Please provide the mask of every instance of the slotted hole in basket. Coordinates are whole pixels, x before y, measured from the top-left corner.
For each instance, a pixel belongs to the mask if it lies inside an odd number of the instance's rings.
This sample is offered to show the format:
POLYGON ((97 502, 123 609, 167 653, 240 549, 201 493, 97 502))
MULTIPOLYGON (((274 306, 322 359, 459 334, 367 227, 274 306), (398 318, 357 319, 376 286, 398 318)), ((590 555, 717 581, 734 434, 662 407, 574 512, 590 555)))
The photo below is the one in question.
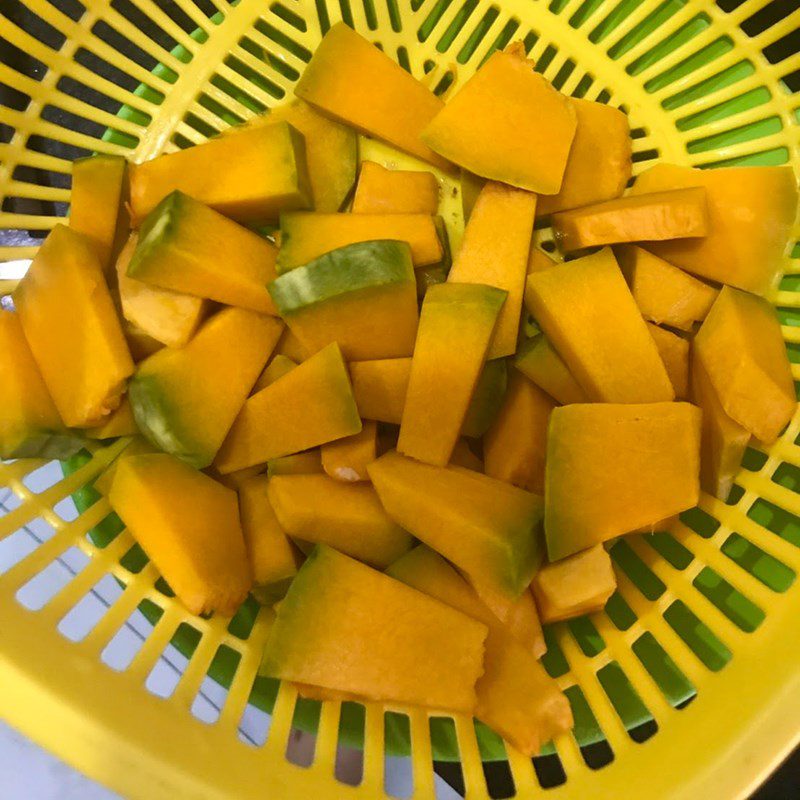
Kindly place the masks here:
POLYGON ((223 643, 217 650, 208 668, 207 675, 202 682, 194 699, 190 711, 195 718, 206 724, 213 724, 217 722, 227 700, 229 688, 241 661, 241 653, 223 643))
POLYGON ((800 31, 796 29, 791 31, 776 41, 766 46, 763 50, 764 55, 771 64, 779 63, 787 57, 787 52, 792 53, 797 53, 800 48, 800 31))
POLYGON ((614 761, 614 753, 607 741, 603 732, 580 687, 575 684, 564 691, 570 703, 574 719, 574 724, 572 735, 580 747, 581 755, 586 765, 593 769, 599 769, 614 761))
POLYGON ((396 33, 402 31, 402 19, 397 0, 386 0, 386 6, 392 30, 396 33))
POLYGON ((453 42, 462 30, 474 12, 478 5, 478 0, 465 0, 456 13, 442 35, 436 43, 436 49, 441 53, 446 52, 451 46, 453 42))
POLYGON ((718 73, 672 95, 663 100, 661 104, 664 109, 672 110, 701 99, 705 97, 746 79, 755 73, 755 66, 748 60, 742 60, 733 65, 722 70, 718 73))
POLYGON ((15 133, 15 129, 8 125, 4 123, 0 122, 0 143, 7 144, 11 142, 13 138, 15 133))
POLYGON ((650 632, 645 632, 632 644, 632 650, 647 671, 659 687, 663 695, 673 707, 682 707, 697 694, 694 686, 677 666, 669 655, 650 632))
POLYGON ((558 52, 557 48, 549 43, 543 52, 536 61, 535 66, 535 71, 541 73, 545 73, 558 52))
MULTIPOLYGON (((265 93, 276 99, 280 99, 284 97, 286 93, 284 89, 261 73, 256 71, 233 56, 227 56, 224 61, 225 65, 229 67, 256 87, 265 93)), ((238 92, 242 94, 247 94, 239 87, 238 92)))
POLYGON ((271 722, 271 715, 266 711, 266 707, 272 708, 277 690, 277 681, 260 677, 256 677, 250 697, 243 711, 237 727, 237 738, 244 743, 253 747, 262 747, 268 738, 271 722), (269 695, 268 703, 263 703, 260 698, 269 695), (259 690, 261 686, 268 687, 265 691, 259 690))
POLYGON ((567 775, 560 758, 557 753, 547 753, 549 754, 533 757, 532 762, 539 785, 545 790, 557 787, 566 783, 567 779, 567 775))
POLYGON ((0 575, 4 574, 34 552, 39 545, 39 541, 24 527, 13 532, 4 538, 0 539, 0 575))
POLYGON ((615 591, 606 603, 604 611, 609 618, 618 630, 625 631, 629 629, 638 619, 636 615, 625 600, 622 597, 619 592, 615 591))
POLYGON ((46 65, 42 62, 26 53, 4 37, 0 36, 0 62, 5 64, 13 69, 29 78, 37 81, 41 81, 48 71, 46 65))
POLYGON ((800 468, 787 462, 783 462, 777 467, 772 476, 772 481, 783 487, 791 490, 796 493, 800 492, 800 468))
POLYGON ((218 75, 214 75, 210 81, 211 84, 225 93, 244 107, 257 114, 263 113, 266 109, 266 106, 226 79, 218 75))
POLYGON ((515 797, 516 789, 513 777, 508 761, 504 759, 501 760, 481 761, 487 790, 489 797, 493 800, 498 800, 515 797))
POLYGON ((561 677, 569 672, 569 665, 556 639, 552 626, 547 625, 543 627, 543 632, 547 649, 545 653, 541 658, 541 662, 550 676, 554 678, 561 677))
POLYGON ((289 733, 285 755, 289 762, 301 767, 310 767, 314 760, 316 745, 316 730, 318 729, 321 706, 321 702, 297 696, 291 728, 289 733))
POLYGON ((79 0, 60 0, 58 8, 65 14, 74 21, 78 21, 85 12, 86 8, 79 0))
POLYGON ((14 169, 12 175, 12 180, 39 186, 60 188, 68 190, 71 185, 71 176, 65 173, 52 170, 45 170, 25 165, 17 165, 14 169))
POLYGON ((695 53, 644 83, 644 88, 649 92, 654 92, 665 88, 676 81, 689 75, 698 69, 716 60, 730 52, 734 47, 732 39, 727 36, 722 36, 702 48, 695 53))
POLYGON ((365 719, 365 708, 361 703, 343 702, 341 706, 337 737, 337 744, 335 761, 334 774, 337 780, 347 785, 356 786, 360 784, 363 778, 364 758, 363 747, 365 719))
POLYGON ((10 108, 17 111, 24 112, 30 103, 31 99, 29 95, 15 88, 4 82, 0 82, 0 105, 10 108))
MULTIPOLYGON (((80 47, 73 56, 73 60, 99 77, 130 92, 136 90, 140 82, 122 70, 106 61, 84 47, 80 47)), ((150 87, 146 87, 146 93, 142 92, 142 99, 158 104, 163 101, 163 95, 150 87)))
POLYGON ((585 74, 578 83, 571 93, 573 97, 580 98, 584 97, 592 86, 594 82, 593 76, 589 74, 585 74))
POLYGON ((66 143, 55 139, 34 134, 29 136, 26 142, 26 148, 32 151, 71 161, 91 155, 91 151, 85 148, 66 143))
POLYGON ((229 624, 227 629, 230 634, 242 640, 247 640, 251 633, 261 607, 261 605, 250 595, 245 602, 239 608, 229 624))
MULTIPOLYGON (((453 2, 453 0, 439 0, 431 10, 426 18, 420 26, 417 33, 418 41, 425 42, 429 37, 443 15, 453 2)), ((421 0, 418 0, 418 6, 422 4, 421 0)))
POLYGON ((748 447, 744 453, 741 466, 748 471, 757 472, 761 470, 768 460, 768 455, 765 453, 752 447, 748 447))
POLYGON ((200 134, 203 139, 211 138, 219 134, 220 130, 214 127, 191 112, 184 116, 184 123, 200 134))
POLYGON ((267 22, 261 19, 256 21, 255 26, 256 30, 275 43, 282 49, 286 50, 293 55, 305 62, 310 61, 311 53, 306 47, 290 38, 290 37, 267 22))
POLYGON ((35 494, 39 494, 56 485, 64 477, 57 462, 48 462, 36 468, 26 475, 22 480, 23 485, 30 491, 35 494))
POLYGON ((734 623, 745 632, 752 632, 757 629, 765 617, 765 613, 747 598, 739 592, 727 581, 715 571, 706 567, 694 578, 693 585, 734 623))
POLYGON ((722 545, 721 550, 732 561, 752 575, 773 591, 780 593, 787 591, 794 582, 796 575, 794 571, 737 533, 732 533, 722 545))
POLYGON ((159 616, 154 618, 153 624, 138 610, 133 611, 105 647, 100 656, 102 661, 113 670, 120 672, 126 671, 138 653, 152 630, 153 625, 157 622, 164 610, 158 608, 159 616))
POLYGON ((585 0, 572 15, 569 20, 569 25, 573 28, 577 29, 583 26, 597 10, 604 5, 605 0, 585 0))
POLYGON ((57 515, 59 517, 66 522, 74 521, 79 515, 79 513, 72 496, 67 496, 58 501, 53 507, 53 510, 57 515))
POLYGON ((683 25, 649 50, 637 58, 626 67, 626 73, 636 75, 656 64, 668 55, 687 43, 708 28, 710 24, 710 18, 704 13, 698 15, 683 25))
POLYGON ((676 569, 681 570, 685 570, 692 562, 694 558, 693 554, 671 534, 667 532, 657 532, 645 535, 643 539, 671 565, 676 569))
POLYGON ((783 126, 779 117, 775 115, 759 121, 751 123, 717 134, 693 140, 687 143, 687 152, 692 153, 707 152, 736 144, 750 141, 781 132, 783 126))
POLYGON ((210 111, 228 126, 234 126, 240 124, 244 121, 244 117, 234 112, 221 103, 202 92, 197 98, 199 105, 210 111))
POLYGON ((628 677, 616 661, 612 661, 597 671, 597 677, 604 691, 611 702, 618 716, 625 726, 631 739, 639 743, 645 741, 657 732, 658 727, 649 710, 633 686, 628 677))
POLYGON ((512 39, 519 27, 519 21, 515 19, 510 19, 505 24, 486 53, 478 66, 482 66, 495 51, 504 49, 512 39))
MULTIPOLYGON (((411 759, 406 755, 389 755, 389 747, 384 747, 384 790, 387 795, 404 800, 412 795, 414 787, 414 779, 411 759)), ((384 716, 384 742, 392 742, 396 744, 395 750, 402 753, 410 753, 410 723, 407 715, 395 712, 386 712, 384 716)))
POLYGON ((561 90, 574 71, 577 63, 570 59, 566 59, 564 63, 560 68, 552 80, 552 85, 557 89, 561 90))
MULTIPOLYGON (((166 53, 173 51, 178 44, 177 40, 158 25, 152 17, 139 8, 130 0, 112 0, 111 7, 132 24, 135 29, 146 36, 162 50, 166 53)), ((159 9, 164 4, 159 4, 159 9)))
POLYGON ((299 71, 274 54, 270 51, 265 49, 247 37, 243 37, 239 42, 240 47, 261 61, 266 64, 289 80, 296 81, 300 75, 299 71))
MULTIPOLYGON (((185 12, 177 0, 161 0, 158 7, 163 11, 186 33, 191 35, 197 30, 199 35, 205 34, 205 29, 199 29, 196 21, 185 12)), ((196 6, 205 6, 210 9, 213 9, 213 5, 209 3, 203 3, 196 0, 192 0, 192 4, 196 6)), ((210 16, 215 12, 206 10, 203 12, 206 16, 210 16)))
POLYGON ((82 641, 91 632, 122 593, 119 583, 111 575, 104 575, 92 588, 60 621, 57 627, 60 633, 71 641, 76 642, 82 641))
POLYGON ((21 605, 30 610, 37 611, 45 607, 56 594, 69 584, 74 577, 82 571, 89 562, 89 558, 75 546, 69 548, 23 585, 16 593, 16 599, 21 605))
POLYGON ((457 54, 456 59, 460 64, 464 64, 468 62, 485 38, 494 23, 500 15, 499 9, 495 6, 491 6, 486 11, 478 22, 467 40, 457 54))
POLYGON ((171 697, 186 670, 189 661, 200 639, 201 633, 185 622, 180 624, 171 642, 167 644, 150 671, 145 681, 145 686, 147 690, 157 697, 164 699, 171 697), (178 649, 175 645, 175 641, 180 641, 185 645, 193 644, 178 649))
POLYGON ((676 600, 665 610, 663 616, 666 621, 703 664, 711 671, 719 671, 729 662, 732 656, 731 652, 727 647, 694 613, 682 600, 676 600))
POLYGON ((14 25, 31 35, 35 39, 56 51, 62 48, 66 40, 66 36, 33 11, 30 6, 18 0, 3 0, 2 9, 5 16, 13 21, 14 25))
POLYGON ((719 529, 719 522, 706 512, 698 507, 694 508, 680 514, 680 520, 692 530, 703 538, 710 538, 719 529))
MULTIPOLYGON (((92 34, 129 60, 141 67, 148 72, 152 72, 159 60, 151 54, 147 52, 120 33, 103 20, 98 20, 91 29, 92 34)), ((174 82, 178 76, 171 70, 167 69, 161 76, 169 82, 174 82)), ((134 81, 134 85, 138 85, 138 81, 134 81)))
POLYGON ((770 102, 772 98, 771 92, 763 85, 732 98, 696 113, 689 114, 677 120, 676 125, 679 130, 686 131, 714 122, 724 119, 732 115, 742 113, 770 102))
POLYGON ((397 50, 397 60, 401 67, 408 72, 411 73, 411 66, 407 48, 403 46, 399 46, 397 50))
POLYGON ((454 720, 448 717, 431 717, 429 725, 429 733, 431 741, 433 756, 433 771, 460 796, 464 796, 465 790, 464 774, 461 765, 461 759, 454 720), (445 757, 445 753, 448 760, 440 760, 445 757))
POLYGON ((605 642, 588 616, 582 616, 568 621, 567 625, 573 637, 579 646, 584 655, 591 658, 602 652, 605 648, 605 642))
POLYGON ((619 540, 610 548, 609 552, 613 560, 625 573, 647 599, 653 601, 659 598, 664 592, 666 588, 664 584, 642 560, 624 540, 619 540))
POLYGON ((444 95, 450 87, 455 79, 455 72, 448 70, 439 81, 434 88, 434 94, 438 96, 444 95))
POLYGON ((643 0, 622 0, 622 2, 612 9, 592 30, 589 35, 590 41, 596 44, 601 42, 610 34, 631 14, 642 4, 643 0))

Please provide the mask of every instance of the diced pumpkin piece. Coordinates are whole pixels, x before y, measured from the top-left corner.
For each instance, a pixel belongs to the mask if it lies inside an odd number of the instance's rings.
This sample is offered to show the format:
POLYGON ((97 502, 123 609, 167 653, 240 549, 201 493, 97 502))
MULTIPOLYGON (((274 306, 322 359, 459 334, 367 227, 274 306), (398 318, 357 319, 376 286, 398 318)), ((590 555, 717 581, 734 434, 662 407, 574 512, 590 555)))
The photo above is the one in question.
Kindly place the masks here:
POLYGON ((414 271, 408 244, 398 241, 369 241, 341 247, 279 277, 269 285, 269 292, 282 318, 309 352, 316 352, 332 342, 338 343, 347 360, 361 360, 410 356, 413 352, 419 318, 414 271))
POLYGON ((321 457, 323 469, 330 477, 341 481, 350 482, 369 481, 366 466, 377 458, 377 423, 373 421, 365 421, 360 433, 324 444, 321 448, 321 457))
POLYGON ((422 134, 423 141, 439 154, 477 175, 541 194, 556 194, 560 189, 577 124, 575 110, 568 98, 562 95, 542 76, 534 71, 534 64, 516 51, 494 53, 431 121, 422 134))
POLYGON ((270 478, 269 497, 276 516, 283 529, 289 536, 307 542, 327 544, 348 555, 382 569, 397 559, 412 546, 412 537, 386 514, 374 489, 368 485, 341 482, 326 475, 282 475, 270 478))
POLYGON ((744 454, 750 440, 750 432, 728 416, 723 407, 701 361, 695 351, 691 359, 691 382, 692 400, 702 411, 701 467, 700 472, 701 488, 706 492, 724 501, 728 498, 735 476, 739 472, 744 454))
POLYGON ((310 354, 291 330, 288 327, 283 334, 276 349, 276 353, 285 356, 289 358, 298 364, 306 360, 310 354))
POLYGON ((242 309, 227 308, 210 319, 183 349, 166 348, 153 355, 139 366, 129 390, 130 399, 136 421, 143 434, 162 450, 178 457, 198 468, 210 466, 279 338, 282 328, 279 320, 242 309))
POLYGON ((190 295, 151 285, 127 276, 127 270, 137 245, 138 235, 132 234, 118 256, 116 264, 117 284, 123 316, 139 330, 162 344, 172 347, 183 347, 195 333, 199 324, 209 312, 209 301, 190 295))
POLYGON ((400 525, 427 545, 447 558, 463 571, 481 596, 483 592, 515 600, 528 585, 539 562, 542 550, 540 532, 543 504, 541 497, 476 472, 458 467, 438 467, 419 462, 391 451, 369 465, 368 470, 374 486, 387 513, 400 525))
POLYGON ((64 225, 55 226, 36 254, 28 271, 14 292, 14 302, 24 333, 47 388, 64 423, 70 427, 89 427, 100 424, 120 404, 127 380, 135 368, 97 255, 87 239, 64 225))
POLYGON ((656 344, 674 389, 676 399, 683 400, 688 399, 689 373, 689 341, 670 331, 648 322, 648 329, 656 344))
POLYGON ((533 597, 529 591, 524 591, 517 597, 513 599, 503 592, 483 584, 478 592, 482 601, 501 622, 507 631, 535 657, 538 658, 545 653, 547 648, 538 614, 533 597))
POLYGON ((545 498, 545 530, 549 561, 557 561, 581 550, 693 507, 699 498, 700 410, 687 403, 654 403, 650 404, 576 404, 555 408, 551 413, 546 460, 545 498))
POLYGON ((134 436, 138 434, 139 430, 135 420, 129 398, 126 394, 122 400, 120 406, 108 416, 102 424, 96 427, 85 429, 85 435, 92 439, 102 440, 126 436, 134 436))
POLYGON ((462 245, 448 276, 448 282, 491 285, 506 291, 508 295, 501 311, 487 358, 494 359, 513 354, 516 349, 529 252, 537 199, 535 194, 490 181, 481 191, 466 228, 462 245))
POLYGON ((266 287, 275 278, 276 248, 267 240, 181 192, 174 192, 166 197, 148 216, 141 227, 136 248, 127 269, 127 276, 158 287, 264 313, 275 314, 275 309, 266 287))
POLYGON ((615 254, 642 315, 650 321, 682 330, 691 331, 694 323, 704 320, 718 294, 718 290, 700 281, 644 249, 633 244, 615 248, 615 254))
POLYGON ((659 353, 610 249, 605 250, 527 276, 526 305, 575 378, 592 401, 614 403, 643 403, 674 399, 674 391, 659 353))
POLYGON ((304 140, 302 135, 285 121, 269 125, 245 126, 197 145, 132 166, 130 170, 130 203, 133 227, 137 226, 171 193, 179 191, 241 223, 260 224, 274 222, 282 211, 311 207, 312 195, 307 173, 304 140))
POLYGON ((65 459, 77 452, 84 446, 80 435, 72 433, 66 429, 42 378, 22 329, 17 313, 0 309, 0 418, 0 459, 29 458, 54 458, 65 459))
POLYGON ((498 288, 473 284, 447 283, 429 288, 423 303, 398 443, 398 452, 438 466, 447 465, 461 431, 492 337, 498 316, 507 293, 498 288))
POLYGON ((277 271, 281 274, 311 262, 327 253, 352 244, 382 240, 406 242, 411 249, 411 257, 415 267, 436 264, 442 259, 443 250, 433 217, 425 214, 324 214, 309 212, 296 212, 281 215, 281 245, 277 261, 277 271))
POLYGON ((766 300, 731 287, 724 286, 695 338, 695 349, 726 413, 761 441, 768 444, 775 440, 794 414, 797 404, 792 373, 778 319, 774 309, 766 300))
POLYGON ((255 587, 272 587, 273 591, 281 592, 279 588, 288 588, 288 583, 293 578, 302 562, 302 556, 289 539, 279 524, 271 505, 268 494, 269 479, 265 476, 250 477, 239 486, 238 493, 241 524, 254 581, 255 587))
POLYGON ((457 466, 478 472, 483 472, 483 461, 473 452, 468 443, 464 438, 460 438, 456 443, 449 464, 451 466, 457 466))
POLYGON ((357 187, 353 201, 352 212, 365 214, 419 213, 432 215, 436 214, 439 203, 439 185, 434 175, 430 172, 387 169, 376 162, 364 161, 361 166, 357 187))
POLYGON ((486 626, 452 608, 322 544, 316 547, 299 571, 278 611, 266 644, 260 674, 350 693, 372 700, 400 702, 420 706, 472 713, 476 704, 475 684, 482 671, 486 626))
POLYGON ((508 375, 507 365, 505 359, 494 359, 485 363, 475 388, 463 423, 461 432, 462 436, 477 438, 482 437, 491 426, 501 409, 507 389, 508 375))
POLYGON ((632 195, 581 208, 555 213, 552 218, 554 237, 560 249, 567 253, 595 246, 627 242, 658 241, 705 236, 709 228, 709 219, 705 190, 701 187, 688 188, 649 194, 632 195))
POLYGON ((240 521, 236 493, 169 454, 144 454, 123 458, 117 467, 109 498, 110 503, 184 605, 194 614, 215 612, 231 617, 246 598, 252 582, 240 521))
POLYGON ((545 459, 549 416, 555 404, 550 397, 522 374, 516 373, 511 376, 504 404, 496 420, 484 437, 484 452, 485 474, 538 494, 544 494, 545 459))
POLYGON ((727 284, 763 295, 775 286, 785 268, 787 245, 797 212, 798 200, 797 182, 792 165, 769 167, 742 167, 703 169, 667 164, 657 164, 639 175, 632 189, 632 195, 691 187, 705 187, 709 216, 709 225, 706 237, 647 243, 646 248, 669 262, 703 278, 727 284))
POLYGON ((476 716, 528 756, 536 755, 543 744, 572 727, 570 704, 533 654, 509 636, 472 589, 443 558, 425 546, 419 546, 388 567, 387 574, 486 624, 489 628, 484 659, 484 673, 476 685, 478 700, 476 716))
MULTIPOLYGON (((559 263, 536 246, 532 245, 529 252, 527 267, 527 273, 538 272, 553 266, 559 263)), ((544 197, 540 197, 537 203, 537 207, 544 197)))
POLYGON ((364 133, 379 138, 407 153, 446 169, 449 165, 422 142, 419 134, 443 106, 443 102, 395 62, 342 22, 332 26, 320 42, 295 89, 296 95, 336 119, 352 126, 364 133))
POLYGON ((284 120, 303 135, 305 143, 305 156, 314 209, 319 212, 337 212, 355 183, 358 163, 358 137, 354 130, 318 112, 310 105, 301 100, 295 100, 291 104, 273 109, 265 119, 269 122, 284 120))
POLYGON ((397 358, 354 362, 349 365, 354 396, 361 418, 399 425, 402 418, 411 370, 411 358, 397 358))
POLYGON ((158 452, 154 446, 140 435, 138 435, 131 439, 129 443, 122 451, 116 459, 110 463, 102 473, 97 477, 92 485, 95 490, 105 497, 109 496, 113 483, 114 476, 117 468, 123 459, 132 456, 144 454, 150 454, 158 452))
POLYGON ((323 349, 276 382, 249 398, 243 407, 217 457, 215 466, 224 474, 255 464, 302 451, 359 432, 362 425, 355 402, 345 363, 338 345, 334 343, 323 349))
POLYGON ((581 207, 621 197, 631 176, 632 164, 631 156, 632 144, 627 116, 620 110, 605 104, 578 98, 570 98, 570 103, 576 113, 577 127, 564 174, 561 190, 556 195, 543 195, 539 200, 537 215, 546 216, 559 211, 581 207))
POLYGON ((310 474, 323 473, 320 448, 315 448, 306 451, 271 459, 267 463, 267 469, 269 477, 273 477, 277 475, 310 474))
POLYGON ((562 405, 588 402, 588 396, 578 383, 561 357, 555 350, 545 335, 540 333, 522 344, 515 359, 515 367, 534 383, 562 405))
POLYGON ((462 209, 464 221, 466 224, 470 217, 475 204, 480 193, 486 182, 486 180, 462 168, 460 171, 462 202, 462 209))
POLYGON ((279 353, 274 355, 262 372, 250 393, 254 394, 273 383, 296 367, 297 363, 287 356, 279 353))
POLYGON ((534 577, 531 587, 543 622, 551 623, 581 616, 601 610, 616 588, 616 579, 610 557, 600 543, 554 563, 543 566, 534 577))
POLYGON ((164 347, 163 343, 158 341, 137 326, 127 320, 123 319, 122 326, 124 335, 134 362, 138 363, 164 347))
POLYGON ((70 198, 69 227, 83 235, 90 241, 106 274, 110 273, 115 255, 121 248, 128 233, 129 221, 126 205, 128 192, 127 177, 127 160, 121 156, 100 154, 75 160, 72 165, 72 180, 70 198))

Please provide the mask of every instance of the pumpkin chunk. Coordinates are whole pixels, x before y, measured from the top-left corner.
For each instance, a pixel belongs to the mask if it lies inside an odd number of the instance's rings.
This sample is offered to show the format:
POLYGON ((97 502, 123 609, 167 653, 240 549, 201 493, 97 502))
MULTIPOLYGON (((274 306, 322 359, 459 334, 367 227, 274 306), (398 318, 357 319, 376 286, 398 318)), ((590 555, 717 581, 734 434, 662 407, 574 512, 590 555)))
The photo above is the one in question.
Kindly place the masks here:
POLYGON ((688 399, 689 373, 689 341, 672 332, 651 323, 647 323, 648 329, 656 344, 674 389, 676 399, 683 400, 688 399))
POLYGON ((331 477, 337 480, 348 482, 368 481, 367 465, 377 458, 377 423, 373 421, 365 421, 360 433, 322 445, 321 450, 322 465, 325 472, 331 477))
POLYGON ((515 359, 515 367, 534 383, 546 392, 560 404, 588 402, 588 397, 575 379, 567 366, 544 334, 538 334, 521 345, 515 359))
POLYGON ((430 172, 387 169, 376 162, 364 161, 361 168, 352 207, 352 213, 380 214, 407 213, 436 214, 439 203, 439 185, 434 175, 430 172))

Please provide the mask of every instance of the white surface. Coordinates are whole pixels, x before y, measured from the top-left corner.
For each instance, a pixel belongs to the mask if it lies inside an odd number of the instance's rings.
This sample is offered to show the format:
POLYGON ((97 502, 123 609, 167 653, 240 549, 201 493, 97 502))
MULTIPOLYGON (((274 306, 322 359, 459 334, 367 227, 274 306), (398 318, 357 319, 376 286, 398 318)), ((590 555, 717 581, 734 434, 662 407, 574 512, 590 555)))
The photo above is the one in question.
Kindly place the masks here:
MULTIPOLYGON (((0 720, 0 800, 113 800, 119 796, 84 777, 4 724, 0 720)), ((75 547, 69 549, 18 593, 18 600, 32 612, 42 608, 60 587, 65 585, 87 564, 87 558, 75 547)), ((82 639, 97 623, 107 609, 121 594, 120 585, 107 575, 64 618, 59 625, 60 632, 74 641, 82 639)), ((150 624, 138 610, 117 633, 102 654, 103 659, 111 668, 124 670, 152 629, 150 624)), ((53 535, 53 529, 41 520, 35 520, 0 542, 0 575, 53 535)), ((147 690, 158 696, 167 697, 171 695, 188 662, 176 649, 168 645, 146 681, 147 690)), ((226 697, 226 690, 207 677, 203 682, 191 710, 195 716, 207 723, 215 722, 226 697)), ((386 790, 395 797, 408 797, 412 786, 410 759, 386 758, 386 790)), ((249 705, 240 724, 239 737, 257 747, 266 740, 270 719, 268 715, 249 705)), ((23 483, 37 494, 61 479, 61 468, 54 462, 26 477, 23 483)), ((0 489, 0 516, 17 506, 20 501, 8 490, 0 489)), ((75 519, 78 512, 70 499, 58 503, 54 510, 65 520, 75 519)), ((460 796, 436 776, 437 800, 457 800, 460 796)), ((311 756, 310 737, 302 734, 294 744, 297 760, 302 760, 304 750, 311 756)), ((346 781, 347 761, 360 762, 358 755, 352 752, 337 765, 346 781)))

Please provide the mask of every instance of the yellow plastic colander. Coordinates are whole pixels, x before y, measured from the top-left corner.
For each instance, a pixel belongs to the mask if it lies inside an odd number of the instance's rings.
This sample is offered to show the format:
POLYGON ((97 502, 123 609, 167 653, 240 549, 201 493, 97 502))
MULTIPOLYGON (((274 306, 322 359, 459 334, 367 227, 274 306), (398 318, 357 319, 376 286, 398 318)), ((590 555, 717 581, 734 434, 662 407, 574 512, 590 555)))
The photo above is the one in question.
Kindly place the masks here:
MULTIPOLYGON (((409 754, 415 799, 434 797, 433 759, 447 761, 471 798, 488 797, 487 776, 502 770, 519 797, 622 798, 737 798, 750 792, 800 739, 800 590, 795 579, 800 568, 800 417, 769 450, 750 448, 728 504, 707 496, 670 531, 619 541, 612 550, 620 586, 604 613, 549 628, 546 666, 568 693, 577 727, 532 761, 466 717, 434 718, 421 709, 299 700, 293 688, 256 676, 271 612, 249 603, 233 621, 195 618, 180 607, 92 483, 128 443, 124 439, 73 460, 43 484, 42 462, 20 460, 0 467, 0 547, 15 544, 15 562, 0 575, 0 716, 79 769, 130 798, 383 798, 387 758, 409 754), (168 647, 180 654, 169 698, 154 696, 149 679, 168 647), (346 785, 337 777, 344 747, 364 748, 358 786, 346 785), (105 584, 113 587, 113 602, 101 604, 77 635, 67 624, 105 584), (114 648, 136 614, 144 617, 132 659, 120 662, 114 648), (286 757, 293 730, 315 733, 313 757, 286 757), (199 713, 197 699, 210 679, 217 691, 215 714, 199 713), (242 719, 262 714, 262 738, 242 734, 242 719), (56 581, 47 579, 57 564, 71 568, 56 581)), ((342 0, 26 0, 2 0, 0 21, 0 261, 25 263, 46 231, 67 211, 71 159, 98 150, 140 160, 193 143, 285 100, 327 27, 343 18, 440 94, 461 85, 494 49, 521 38, 540 70, 563 91, 625 108, 633 129, 635 172, 659 159, 707 167, 727 164, 798 164, 800 100, 788 87, 798 85, 800 14, 785 0, 342 0)), ((800 361, 800 259, 786 259, 786 275, 775 297, 792 361, 800 361)), ((461 225, 456 186, 444 209, 455 241, 461 225)), ((0 296, 12 290, 19 264, 0 264, 0 296)), ((362 156, 391 160, 394 154, 362 138, 362 156)))

